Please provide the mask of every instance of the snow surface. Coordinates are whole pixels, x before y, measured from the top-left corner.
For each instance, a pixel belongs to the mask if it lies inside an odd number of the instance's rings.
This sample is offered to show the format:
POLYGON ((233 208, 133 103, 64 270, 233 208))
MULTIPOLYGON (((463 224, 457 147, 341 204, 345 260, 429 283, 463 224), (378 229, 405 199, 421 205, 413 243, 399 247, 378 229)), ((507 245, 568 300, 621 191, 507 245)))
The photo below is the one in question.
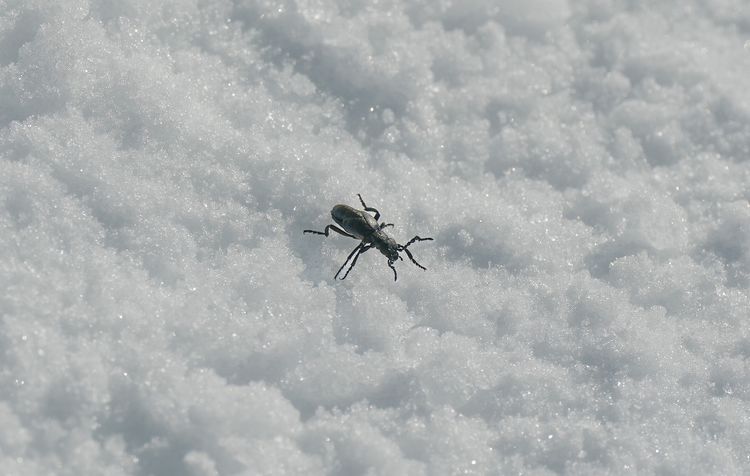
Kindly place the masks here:
POLYGON ((0 466, 6 475, 455 474, 750 474, 750 11, 745 0, 429 0, 369 2, 362 0, 0 0, 0 466), (357 193, 383 214, 401 244, 416 234, 436 238, 410 248, 428 271, 398 261, 398 283, 376 250, 363 256, 345 282, 331 279, 356 242, 343 237, 302 235, 304 228, 323 229, 336 202, 358 206, 357 193))

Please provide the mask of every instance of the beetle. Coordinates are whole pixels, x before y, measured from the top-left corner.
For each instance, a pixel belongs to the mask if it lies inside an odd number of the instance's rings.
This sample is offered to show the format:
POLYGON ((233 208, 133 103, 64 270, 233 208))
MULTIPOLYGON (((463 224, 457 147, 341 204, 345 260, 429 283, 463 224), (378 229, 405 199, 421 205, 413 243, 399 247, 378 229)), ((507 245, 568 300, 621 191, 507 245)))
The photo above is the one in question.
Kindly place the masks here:
POLYGON ((334 206, 331 212, 332 219, 342 228, 332 224, 327 225, 323 231, 303 230, 303 234, 308 233, 329 236, 330 229, 344 236, 360 240, 362 241, 349 255, 334 277, 335 280, 349 261, 353 257, 350 267, 340 280, 344 280, 354 266, 360 255, 372 248, 377 248, 388 260, 388 266, 394 271, 394 281, 397 281, 397 273, 393 264, 399 259, 403 260, 399 254, 403 250, 412 262, 421 269, 426 270, 426 268, 418 263, 407 248, 417 241, 430 241, 434 238, 422 238, 416 235, 404 245, 400 245, 383 230, 387 227, 393 227, 393 223, 378 223, 380 212, 376 209, 366 205, 361 195, 357 194, 364 210, 359 210, 347 205, 339 204, 334 206), (367 213, 365 212, 374 212, 374 217, 367 213))

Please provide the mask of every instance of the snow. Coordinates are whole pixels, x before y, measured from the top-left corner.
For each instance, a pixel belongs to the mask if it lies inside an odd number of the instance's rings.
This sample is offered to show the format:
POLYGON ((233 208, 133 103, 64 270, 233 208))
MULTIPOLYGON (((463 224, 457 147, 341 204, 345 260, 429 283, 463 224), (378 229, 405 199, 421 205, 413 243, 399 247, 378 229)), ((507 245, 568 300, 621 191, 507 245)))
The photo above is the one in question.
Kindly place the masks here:
POLYGON ((356 1, 166 0, 0 0, 0 464, 8 475, 459 474, 738 474, 750 472, 750 179, 750 15, 743 0, 667 2, 638 0, 356 1), (323 229, 334 203, 358 206, 357 193, 380 212, 401 244, 416 234, 435 238, 409 247, 426 272, 407 261, 397 262, 398 282, 377 250, 364 255, 344 282, 332 278, 356 241, 302 234, 303 228, 323 229))

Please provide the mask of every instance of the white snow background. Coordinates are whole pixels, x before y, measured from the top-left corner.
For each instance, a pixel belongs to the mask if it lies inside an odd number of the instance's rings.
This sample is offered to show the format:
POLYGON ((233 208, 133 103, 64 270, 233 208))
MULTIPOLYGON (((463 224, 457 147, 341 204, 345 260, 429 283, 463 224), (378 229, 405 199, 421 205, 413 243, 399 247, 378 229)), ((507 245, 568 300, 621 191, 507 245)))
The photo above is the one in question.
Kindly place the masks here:
POLYGON ((376 475, 522 474, 749 474, 750 465, 750 11, 745 0, 429 0, 372 2, 361 0, 0 0, 0 467, 5 475, 179 475, 289 474, 376 475), (335 203, 359 206, 356 193, 381 212, 400 244, 417 234, 436 238, 410 247, 427 272, 400 260, 398 282, 376 249, 362 256, 345 282, 332 279, 356 240, 302 234, 303 228, 323 229, 335 203))

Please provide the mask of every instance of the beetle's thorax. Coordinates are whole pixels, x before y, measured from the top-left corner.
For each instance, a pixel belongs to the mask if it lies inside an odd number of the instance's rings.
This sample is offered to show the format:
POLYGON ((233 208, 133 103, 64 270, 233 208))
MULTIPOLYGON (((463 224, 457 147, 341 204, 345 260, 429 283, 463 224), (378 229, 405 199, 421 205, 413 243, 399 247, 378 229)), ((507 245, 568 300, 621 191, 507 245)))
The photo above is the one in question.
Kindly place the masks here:
POLYGON ((384 255, 392 262, 398 260, 398 245, 396 241, 381 229, 377 229, 371 236, 369 241, 384 255))

